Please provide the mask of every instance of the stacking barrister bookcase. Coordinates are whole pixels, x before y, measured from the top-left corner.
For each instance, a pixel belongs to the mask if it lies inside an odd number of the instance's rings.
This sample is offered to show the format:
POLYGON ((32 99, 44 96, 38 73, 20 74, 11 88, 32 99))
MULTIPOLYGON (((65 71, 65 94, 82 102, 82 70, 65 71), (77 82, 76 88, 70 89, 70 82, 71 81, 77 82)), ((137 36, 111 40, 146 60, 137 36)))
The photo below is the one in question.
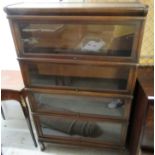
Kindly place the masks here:
POLYGON ((42 144, 45 142, 49 142, 87 146, 95 146, 120 149, 125 147, 126 137, 128 126, 131 106, 136 78, 136 72, 140 51, 143 34, 145 20, 148 7, 139 3, 43 3, 20 3, 8 6, 4 9, 8 17, 12 33, 23 78, 26 88, 30 105, 38 136, 38 141, 42 144))

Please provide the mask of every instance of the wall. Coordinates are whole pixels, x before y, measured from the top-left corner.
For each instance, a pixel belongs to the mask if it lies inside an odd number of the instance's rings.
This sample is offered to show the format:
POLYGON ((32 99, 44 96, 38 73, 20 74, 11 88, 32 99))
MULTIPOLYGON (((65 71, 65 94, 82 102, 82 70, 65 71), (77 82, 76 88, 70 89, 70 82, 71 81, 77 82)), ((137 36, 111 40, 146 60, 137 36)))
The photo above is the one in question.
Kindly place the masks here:
POLYGON ((141 2, 142 2, 149 5, 149 10, 146 22, 145 28, 143 41, 142 46, 140 60, 140 64, 143 65, 154 65, 154 0, 141 0, 141 2))

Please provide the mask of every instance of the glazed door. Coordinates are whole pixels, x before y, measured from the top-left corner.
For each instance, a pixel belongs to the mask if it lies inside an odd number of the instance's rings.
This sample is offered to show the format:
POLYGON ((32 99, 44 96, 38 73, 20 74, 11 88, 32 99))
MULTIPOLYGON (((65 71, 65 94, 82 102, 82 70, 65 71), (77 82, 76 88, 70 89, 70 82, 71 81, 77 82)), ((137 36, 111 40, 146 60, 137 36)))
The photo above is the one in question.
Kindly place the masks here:
POLYGON ((31 62, 21 61, 20 64, 24 71, 23 73, 25 78, 24 81, 26 86, 31 87, 33 86, 38 87, 59 88, 62 89, 83 90, 96 91, 122 92, 132 92, 134 83, 136 66, 128 66, 116 64, 109 65, 105 65, 99 66, 101 65, 83 64, 79 64, 69 63, 69 60, 67 63, 63 63, 41 62, 31 62))
POLYGON ((28 95, 30 100, 30 104, 33 112, 39 112, 46 114, 50 114, 51 113, 67 115, 82 116, 101 118, 118 119, 124 120, 128 120, 130 111, 131 101, 131 97, 121 96, 117 94, 108 94, 98 93, 94 94, 88 93, 85 96, 83 93, 72 91, 55 90, 43 89, 30 89, 32 88, 28 89, 28 95))
POLYGON ((110 17, 85 17, 87 16, 79 17, 80 16, 72 17, 68 16, 62 17, 52 17, 48 18, 48 19, 41 17, 38 19, 37 17, 34 22, 30 17, 16 23, 15 25, 18 36, 20 42, 19 46, 19 51, 21 55, 32 56, 36 55, 42 57, 42 56, 46 57, 51 56, 60 57, 90 59, 102 59, 104 60, 111 59, 119 61, 123 60, 127 60, 136 59, 136 54, 138 46, 138 42, 142 24, 142 20, 129 19, 125 19, 110 17))
POLYGON ((64 140, 74 140, 87 143, 87 142, 95 144, 102 144, 104 147, 104 144, 113 145, 116 147, 123 146, 125 142, 126 136, 127 123, 115 122, 110 122, 106 120, 87 119, 85 118, 72 117, 52 116, 53 115, 49 116, 44 115, 40 116, 34 116, 35 122, 37 124, 38 128, 38 133, 40 137, 51 139, 64 140))

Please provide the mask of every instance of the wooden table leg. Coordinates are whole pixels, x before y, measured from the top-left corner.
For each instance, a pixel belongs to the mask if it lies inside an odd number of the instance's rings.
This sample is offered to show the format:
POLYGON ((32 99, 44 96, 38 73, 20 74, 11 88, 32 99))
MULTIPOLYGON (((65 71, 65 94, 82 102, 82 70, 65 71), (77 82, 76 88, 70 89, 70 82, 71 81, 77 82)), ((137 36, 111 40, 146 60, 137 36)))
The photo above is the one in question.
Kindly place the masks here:
POLYGON ((28 127, 30 131, 31 137, 32 135, 33 144, 34 142, 35 147, 37 147, 37 143, 35 138, 32 126, 30 117, 29 112, 29 111, 25 98, 21 97, 21 103, 23 112, 27 123, 28 127))

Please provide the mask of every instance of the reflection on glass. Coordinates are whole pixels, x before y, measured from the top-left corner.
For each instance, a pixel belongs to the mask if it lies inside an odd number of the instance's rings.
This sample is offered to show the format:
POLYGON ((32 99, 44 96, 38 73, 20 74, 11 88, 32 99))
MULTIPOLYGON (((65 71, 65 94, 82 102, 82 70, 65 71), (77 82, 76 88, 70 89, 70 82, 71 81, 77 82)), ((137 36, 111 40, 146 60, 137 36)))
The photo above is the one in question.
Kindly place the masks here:
POLYGON ((108 116, 114 116, 123 117, 124 113, 124 106, 125 106, 123 101, 119 99, 110 98, 100 97, 94 97, 88 96, 90 97, 84 96, 65 95, 51 94, 47 94, 33 93, 33 96, 36 102, 39 109, 42 110, 48 111, 53 110, 58 112, 67 113, 79 113, 94 114, 108 116))
POLYGON ((49 65, 44 64, 42 65, 41 63, 36 65, 36 64, 28 66, 29 67, 28 72, 29 70, 29 73, 31 85, 38 86, 52 86, 67 87, 83 89, 88 89, 101 91, 104 90, 126 90, 128 79, 129 72, 129 68, 117 67, 118 68, 112 67, 98 67, 82 65, 66 65, 60 64, 62 65, 48 64, 49 65))
POLYGON ((110 142, 119 143, 121 138, 121 134, 122 124, 118 123, 102 122, 98 122, 86 120, 81 120, 76 118, 72 118, 54 117, 42 117, 44 116, 40 117, 43 135, 57 136, 70 137, 79 137, 84 138, 86 137, 90 139, 91 140, 96 140, 100 142, 110 142))
POLYGON ((23 24, 23 23, 19 25, 21 30, 21 34, 25 52, 34 53, 49 53, 82 54, 100 55, 115 56, 131 56, 131 53, 135 35, 136 29, 136 25, 129 24, 127 25, 109 25, 103 24, 105 25, 89 24, 90 25, 84 24, 29 24, 23 24))

